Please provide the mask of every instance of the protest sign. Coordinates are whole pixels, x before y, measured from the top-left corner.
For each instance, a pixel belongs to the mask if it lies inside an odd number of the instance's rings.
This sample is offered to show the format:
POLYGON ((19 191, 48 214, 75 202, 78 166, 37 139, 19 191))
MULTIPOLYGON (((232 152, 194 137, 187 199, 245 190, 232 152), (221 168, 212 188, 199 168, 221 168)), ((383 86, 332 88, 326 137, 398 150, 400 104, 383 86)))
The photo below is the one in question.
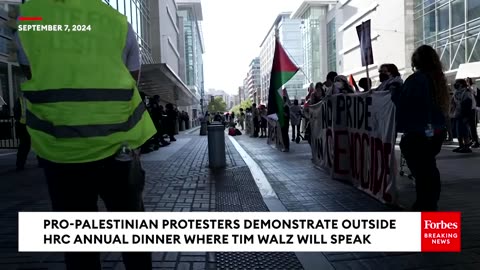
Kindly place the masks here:
POLYGON ((313 161, 316 165, 327 170, 333 179, 348 180, 355 186, 382 201, 388 203, 395 203, 396 199, 395 177, 396 165, 394 150, 396 136, 395 131, 395 109, 389 92, 375 92, 373 93, 362 93, 347 95, 336 95, 325 98, 322 102, 310 106, 310 121, 312 133, 312 141, 311 145, 313 161))

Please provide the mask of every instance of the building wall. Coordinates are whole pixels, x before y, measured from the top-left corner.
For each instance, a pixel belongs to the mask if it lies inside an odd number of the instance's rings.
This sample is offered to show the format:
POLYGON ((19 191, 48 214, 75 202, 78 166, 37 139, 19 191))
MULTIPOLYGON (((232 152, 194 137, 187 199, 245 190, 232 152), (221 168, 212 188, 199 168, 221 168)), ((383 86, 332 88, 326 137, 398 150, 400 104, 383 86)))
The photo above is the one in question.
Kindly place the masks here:
POLYGON ((375 64, 370 67, 370 76, 374 82, 378 80, 378 72, 376 72, 379 66, 384 63, 393 63, 399 68, 400 72, 407 72, 408 66, 405 55, 406 51, 405 16, 405 1, 377 0, 348 0, 345 5, 339 3, 336 7, 328 12, 334 12, 337 26, 337 64, 339 74, 349 75, 353 74, 357 80, 366 76, 365 68, 361 64, 361 55, 358 37, 356 30, 356 26, 367 20, 371 19, 371 32, 374 60, 375 64))
POLYGON ((418 1, 413 1, 414 40, 415 48, 423 44, 428 44, 435 47, 440 56, 445 69, 453 78, 460 64, 480 61, 480 0, 433 0, 424 2, 418 1))
POLYGON ((16 1, 8 1, 0 4, 0 95, 8 105, 0 106, 0 118, 8 118, 13 115, 13 105, 20 91, 20 84, 26 80, 16 61, 16 52, 14 49, 12 38, 14 33, 13 29, 9 27, 9 23, 16 22, 16 18, 18 13, 18 5, 22 2, 20 0, 16 1))
MULTIPOLYGON (((275 48, 275 33, 277 33, 280 42, 284 48, 291 60, 303 70, 304 66, 304 52, 302 40, 302 31, 301 33, 302 20, 298 19, 290 19, 290 13, 283 13, 278 16, 272 27, 266 35, 264 40, 260 48, 260 103, 267 104, 268 100, 268 93, 270 85, 270 77, 275 48)), ((290 98, 300 98, 306 96, 306 90, 303 86, 305 77, 303 72, 298 72, 285 86, 289 94, 290 98)))
POLYGON ((302 34, 303 45, 305 54, 304 57, 304 71, 306 75, 304 88, 313 82, 323 82, 325 79, 328 72, 327 67, 327 33, 326 29, 327 21, 326 22, 328 7, 326 6, 312 6, 302 16, 303 23, 302 34))
MULTIPOLYGON (((177 75, 179 72, 179 62, 181 58, 179 50, 179 37, 181 34, 182 29, 178 27, 178 23, 177 6, 174 0, 159 0, 158 3, 158 17, 154 23, 159 23, 159 32, 157 33, 152 32, 152 39, 159 40, 159 47, 154 49, 160 57, 160 63, 166 63, 177 75)), ((156 9, 150 11, 155 14, 156 9)), ((157 0, 153 1, 149 1, 152 3, 157 2, 157 0)))
POLYGON ((266 104, 268 100, 268 94, 270 83, 270 73, 271 73, 273 57, 275 44, 275 34, 276 28, 272 28, 267 34, 264 41, 261 45, 260 50, 260 93, 262 97, 264 97, 261 101, 266 104))
POLYGON ((262 94, 261 93, 261 83, 260 58, 258 57, 254 59, 250 63, 249 67, 249 71, 247 77, 247 88, 248 96, 255 102, 260 103, 262 94))
POLYGON ((150 29, 151 21, 150 23, 149 1, 145 0, 131 1, 133 0, 103 0, 103 1, 119 11, 121 13, 127 16, 128 21, 131 23, 133 29, 137 35, 137 39, 140 47, 141 52, 142 62, 147 64, 154 63, 154 59, 152 53, 150 29))
MULTIPOLYGON (((301 25, 301 20, 297 19, 291 19, 287 17, 282 19, 278 26, 279 39, 281 43, 287 54, 290 58, 294 64, 303 69, 304 63, 304 52, 302 40, 301 25)), ((304 98, 307 94, 307 89, 303 87, 305 79, 305 75, 301 70, 284 86, 287 90, 288 94, 291 99, 299 99, 304 98)), ((268 98, 268 91, 264 98, 264 102, 266 103, 268 98)))

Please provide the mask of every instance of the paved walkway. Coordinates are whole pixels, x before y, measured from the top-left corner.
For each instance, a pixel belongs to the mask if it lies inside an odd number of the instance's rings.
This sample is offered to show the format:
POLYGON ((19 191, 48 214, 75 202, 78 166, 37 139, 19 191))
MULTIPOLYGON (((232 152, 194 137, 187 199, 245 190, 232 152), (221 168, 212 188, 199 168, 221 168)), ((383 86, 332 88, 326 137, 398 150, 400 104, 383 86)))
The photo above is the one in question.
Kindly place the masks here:
MULTIPOLYGON (((390 209, 364 193, 346 184, 333 180, 312 166, 309 144, 292 145, 290 153, 283 153, 267 145, 265 140, 239 136, 234 138, 259 166, 278 198, 278 205, 274 206, 263 197, 265 192, 257 187, 251 171, 233 144, 226 137, 227 155, 227 169, 213 174, 208 168, 207 137, 200 137, 196 131, 193 135, 183 134, 178 136, 178 142, 142 157, 147 176, 145 195, 145 205, 148 211, 273 211, 317 211, 392 211, 390 209)), ((439 163, 444 180, 444 188, 440 205, 443 210, 463 210, 463 252, 459 254, 375 253, 218 253, 153 253, 154 269, 360 269, 480 269, 480 236, 476 229, 480 224, 478 166, 479 154, 458 156, 447 149, 441 155, 439 163)), ((15 155, 2 150, 0 159, 0 269, 64 269, 62 253, 17 253, 17 211, 48 211, 50 206, 42 172, 36 166, 33 155, 29 160, 26 171, 19 173, 14 172, 15 155)), ((117 253, 103 254, 104 269, 121 270, 123 266, 117 253)), ((400 185, 407 193, 412 188, 411 181, 404 179, 400 185)))
MULTIPOLYGON (((439 157, 439 165, 443 182, 443 190, 440 205, 441 210, 453 210, 462 212, 462 244, 463 250, 461 254, 376 253, 324 253, 334 269, 480 269, 480 233, 477 229, 480 225, 480 176, 479 171, 480 155, 478 151, 471 155, 461 155, 450 152, 453 146, 445 146, 439 157)), ((266 144, 264 139, 252 138, 245 136, 234 137, 261 167, 282 203, 290 211, 392 211, 392 210, 364 193, 349 185, 332 179, 312 165, 309 145, 305 143, 291 145, 289 153, 283 153, 266 144)), ((399 178, 399 186, 401 193, 407 199, 402 202, 410 204, 415 191, 411 181, 407 178, 399 178)))
MULTIPOLYGON (((143 164, 147 174, 145 193, 145 206, 147 211, 178 212, 203 211, 269 211, 246 164, 227 138, 227 169, 213 174, 208 167, 207 137, 199 137, 195 131, 195 135, 179 135, 176 141, 169 146, 143 156, 143 164)), ((26 171, 19 173, 14 172, 15 155, 2 155, 0 159, 0 189, 2 193, 0 199, 0 270, 39 269, 64 269, 62 253, 17 253, 17 211, 49 211, 50 205, 42 171, 36 167, 34 155, 29 158, 26 171)), ((153 253, 154 269, 179 269, 184 270, 217 269, 304 269, 294 253, 210 253, 200 252, 180 253, 153 253)), ((103 263, 104 269, 124 270, 119 253, 103 253, 103 263)))

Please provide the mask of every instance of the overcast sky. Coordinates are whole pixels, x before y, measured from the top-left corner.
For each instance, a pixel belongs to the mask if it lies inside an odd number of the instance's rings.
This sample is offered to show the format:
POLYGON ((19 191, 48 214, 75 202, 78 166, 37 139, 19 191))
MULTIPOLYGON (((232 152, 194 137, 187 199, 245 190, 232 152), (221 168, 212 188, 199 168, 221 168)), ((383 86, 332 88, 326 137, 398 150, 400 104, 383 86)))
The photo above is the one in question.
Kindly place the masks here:
POLYGON ((202 0, 203 16, 203 27, 206 52, 204 56, 205 90, 213 88, 219 90, 224 90, 231 94, 238 93, 238 87, 243 85, 243 80, 246 76, 249 64, 253 58, 259 55, 260 49, 260 45, 274 21, 279 13, 289 11, 293 11, 302 0, 202 0))

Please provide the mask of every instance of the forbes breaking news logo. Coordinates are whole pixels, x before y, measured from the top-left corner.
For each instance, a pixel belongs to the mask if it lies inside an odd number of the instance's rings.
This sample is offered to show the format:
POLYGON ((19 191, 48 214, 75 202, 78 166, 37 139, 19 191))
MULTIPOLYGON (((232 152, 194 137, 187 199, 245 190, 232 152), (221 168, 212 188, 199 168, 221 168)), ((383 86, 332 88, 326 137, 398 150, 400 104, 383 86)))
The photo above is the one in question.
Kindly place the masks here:
POLYGON ((422 224, 421 222, 422 230, 422 241, 421 252, 461 252, 461 212, 426 212, 421 214, 422 224))

